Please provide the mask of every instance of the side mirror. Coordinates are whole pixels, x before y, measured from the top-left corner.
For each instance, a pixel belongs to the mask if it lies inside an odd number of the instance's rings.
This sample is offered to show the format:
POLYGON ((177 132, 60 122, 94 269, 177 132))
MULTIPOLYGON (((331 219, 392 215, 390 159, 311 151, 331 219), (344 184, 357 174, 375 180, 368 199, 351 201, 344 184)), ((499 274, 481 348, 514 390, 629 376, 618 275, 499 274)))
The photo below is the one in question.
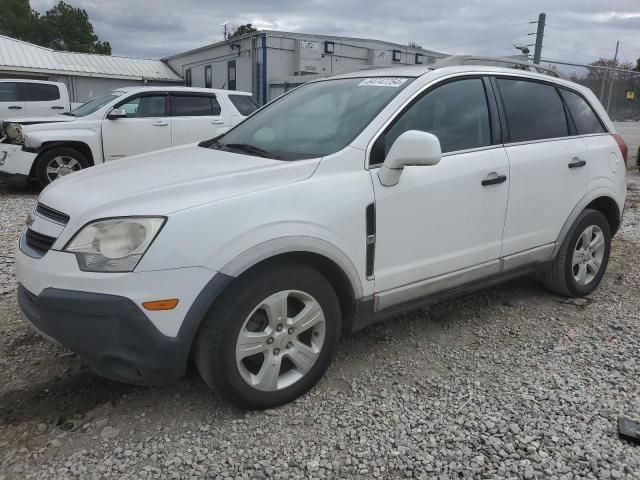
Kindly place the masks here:
POLYGON ((439 140, 434 134, 416 130, 409 130, 400 135, 395 141, 391 147, 383 164, 377 173, 380 181, 383 186, 393 186, 398 183, 402 172, 405 166, 430 166, 438 164, 442 154, 439 140))
POLYGON ((114 108, 107 114, 107 118, 111 120, 115 120, 121 118, 126 118, 127 114, 125 110, 120 108, 114 108))

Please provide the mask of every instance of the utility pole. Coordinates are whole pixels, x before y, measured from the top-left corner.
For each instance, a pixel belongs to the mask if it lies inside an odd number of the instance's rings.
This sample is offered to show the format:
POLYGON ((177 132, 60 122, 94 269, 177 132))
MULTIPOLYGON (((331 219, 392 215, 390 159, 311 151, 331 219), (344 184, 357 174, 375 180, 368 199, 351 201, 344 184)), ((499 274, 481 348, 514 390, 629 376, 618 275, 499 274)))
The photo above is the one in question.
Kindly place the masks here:
MULTIPOLYGON (((536 40, 535 44, 534 57, 533 64, 538 64, 540 63, 542 47, 545 26, 546 18, 546 13, 540 13, 538 18, 537 25, 536 40)), ((536 23, 535 21, 530 23, 536 23)))
MULTIPOLYGON (((612 93, 612 89, 615 77, 615 74, 612 70, 611 81, 609 87, 608 97, 607 102, 607 113, 611 112, 610 111, 611 97, 612 93)), ((619 41, 617 41, 616 46, 614 57, 613 67, 611 68, 617 68, 617 62, 619 47, 619 41)))

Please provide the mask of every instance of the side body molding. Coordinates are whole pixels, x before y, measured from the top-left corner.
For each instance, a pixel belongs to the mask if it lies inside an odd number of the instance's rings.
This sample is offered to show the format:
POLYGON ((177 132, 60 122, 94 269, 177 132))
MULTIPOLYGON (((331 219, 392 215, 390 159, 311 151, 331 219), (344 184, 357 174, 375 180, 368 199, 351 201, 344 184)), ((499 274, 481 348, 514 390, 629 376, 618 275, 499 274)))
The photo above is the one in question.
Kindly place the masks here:
POLYGON ((324 240, 307 236, 292 236, 290 237, 282 237, 270 240, 257 245, 245 251, 220 269, 221 273, 232 277, 236 277, 253 266, 264 260, 281 254, 299 252, 314 253, 325 257, 337 264, 349 278, 356 299, 363 297, 363 288, 360 275, 349 257, 334 245, 324 240))

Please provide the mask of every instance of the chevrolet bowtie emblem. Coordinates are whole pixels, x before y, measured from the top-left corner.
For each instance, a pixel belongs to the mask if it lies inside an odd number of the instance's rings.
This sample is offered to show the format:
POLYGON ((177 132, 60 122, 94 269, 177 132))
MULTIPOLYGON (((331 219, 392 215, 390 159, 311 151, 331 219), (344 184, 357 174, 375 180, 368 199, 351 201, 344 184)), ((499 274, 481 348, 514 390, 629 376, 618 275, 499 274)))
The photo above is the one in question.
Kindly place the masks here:
POLYGON ((31 226, 34 222, 34 217, 30 213, 27 217, 25 222, 28 227, 32 227, 31 226))

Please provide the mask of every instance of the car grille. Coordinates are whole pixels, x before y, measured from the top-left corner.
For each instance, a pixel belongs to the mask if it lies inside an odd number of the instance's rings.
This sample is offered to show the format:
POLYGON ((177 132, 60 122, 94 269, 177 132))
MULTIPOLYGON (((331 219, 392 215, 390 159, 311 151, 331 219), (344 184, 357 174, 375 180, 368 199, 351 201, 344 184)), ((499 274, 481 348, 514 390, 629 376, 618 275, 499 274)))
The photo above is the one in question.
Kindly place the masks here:
POLYGON ((39 215, 52 221, 63 225, 67 224, 70 218, 69 216, 63 213, 46 206, 38 202, 35 212, 39 215))
POLYGON ((25 241, 28 247, 41 256, 43 256, 50 250, 56 239, 56 238, 45 235, 34 231, 28 228, 25 235, 25 241))

